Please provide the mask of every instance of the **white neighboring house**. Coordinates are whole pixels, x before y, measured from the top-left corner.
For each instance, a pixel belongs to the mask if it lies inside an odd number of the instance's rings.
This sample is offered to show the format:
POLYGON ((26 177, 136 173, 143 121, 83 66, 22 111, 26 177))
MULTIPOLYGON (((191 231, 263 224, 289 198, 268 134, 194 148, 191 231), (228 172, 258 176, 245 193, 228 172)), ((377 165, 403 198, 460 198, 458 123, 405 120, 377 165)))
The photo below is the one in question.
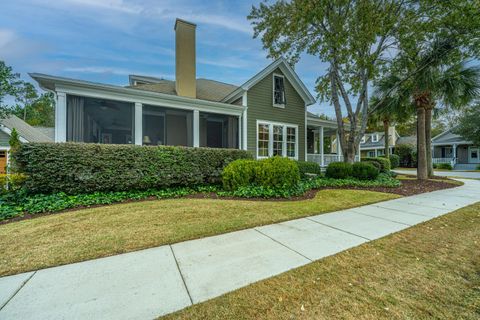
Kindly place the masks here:
POLYGON ((21 119, 14 115, 9 115, 4 119, 0 119, 0 174, 5 174, 9 161, 9 155, 10 147, 9 142, 12 130, 15 128, 22 143, 37 142, 52 142, 54 141, 52 128, 37 128, 30 125, 21 119))
POLYGON ((452 132, 454 128, 452 128, 438 135, 432 139, 432 149, 433 147, 432 157, 433 163, 450 163, 454 169, 461 170, 474 170, 480 163, 480 146, 473 145, 473 143, 464 139, 464 138, 459 135, 452 132))

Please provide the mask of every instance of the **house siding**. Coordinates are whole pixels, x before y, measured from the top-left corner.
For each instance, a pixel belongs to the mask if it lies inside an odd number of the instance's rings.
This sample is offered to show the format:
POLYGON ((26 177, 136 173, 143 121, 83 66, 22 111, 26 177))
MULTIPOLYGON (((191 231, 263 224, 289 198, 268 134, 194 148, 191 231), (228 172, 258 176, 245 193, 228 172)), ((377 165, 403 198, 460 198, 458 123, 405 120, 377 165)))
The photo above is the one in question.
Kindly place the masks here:
POLYGON ((305 103, 285 76, 285 91, 286 103, 285 108, 273 107, 273 73, 283 75, 279 68, 271 73, 260 81, 247 92, 247 104, 248 108, 247 115, 247 143, 248 149, 256 156, 257 152, 256 148, 257 144, 256 135, 257 130, 256 125, 257 120, 262 120, 289 124, 298 125, 298 160, 305 160, 305 129, 306 131, 305 122, 305 103))
POLYGON ((2 131, 0 131, 0 147, 9 147, 9 143, 10 137, 9 135, 2 131))

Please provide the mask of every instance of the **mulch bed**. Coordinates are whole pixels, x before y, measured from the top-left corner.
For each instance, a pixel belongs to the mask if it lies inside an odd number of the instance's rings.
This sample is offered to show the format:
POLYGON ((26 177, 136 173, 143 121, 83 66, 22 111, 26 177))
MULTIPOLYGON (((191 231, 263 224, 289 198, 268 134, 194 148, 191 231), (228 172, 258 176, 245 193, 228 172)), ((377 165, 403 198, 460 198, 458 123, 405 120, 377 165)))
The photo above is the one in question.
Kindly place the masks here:
MULTIPOLYGON (((318 191, 328 189, 347 189, 372 191, 397 194, 404 196, 409 196, 433 191, 457 187, 457 185, 453 183, 445 182, 446 178, 435 178, 426 181, 412 180, 401 180, 401 186, 396 188, 384 187, 371 187, 367 188, 363 187, 328 187, 307 191, 304 195, 290 198, 271 198, 267 199, 263 198, 252 198, 230 197, 221 197, 214 193, 201 193, 189 195, 181 198, 202 199, 244 200, 249 201, 297 201, 313 199, 318 191)), ((69 212, 89 208, 102 207, 108 205, 93 205, 91 206, 82 206, 55 212, 48 213, 32 214, 26 213, 22 216, 18 216, 11 219, 0 221, 0 225, 6 224, 18 221, 32 219, 54 214, 69 212)), ((139 200, 126 200, 114 204, 122 204, 136 202, 162 200, 155 197, 150 197, 150 198, 139 200)))

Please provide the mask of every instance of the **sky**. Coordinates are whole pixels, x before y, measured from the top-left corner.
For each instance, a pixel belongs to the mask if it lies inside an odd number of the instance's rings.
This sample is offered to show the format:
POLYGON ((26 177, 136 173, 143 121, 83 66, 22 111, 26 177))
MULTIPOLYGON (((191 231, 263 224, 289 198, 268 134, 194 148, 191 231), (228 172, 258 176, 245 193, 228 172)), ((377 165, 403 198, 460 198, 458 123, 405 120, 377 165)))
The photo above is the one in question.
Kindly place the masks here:
MULTIPOLYGON (((246 18, 252 6, 258 4, 258 0, 221 1, 165 0, 27 0, 0 0, 1 13, 0 24, 0 57, 26 80, 33 82, 27 73, 35 72, 118 85, 128 85, 128 74, 146 75, 175 80, 174 23, 177 17, 197 24, 197 78, 207 78, 239 85, 243 83, 272 62, 267 56, 260 39, 253 39, 253 29, 246 18)), ((319 59, 305 54, 294 68, 311 93, 316 96, 314 88, 316 78, 326 72, 326 66, 319 59)), ((334 117, 334 111, 330 104, 317 104, 309 107, 309 111, 334 117)))

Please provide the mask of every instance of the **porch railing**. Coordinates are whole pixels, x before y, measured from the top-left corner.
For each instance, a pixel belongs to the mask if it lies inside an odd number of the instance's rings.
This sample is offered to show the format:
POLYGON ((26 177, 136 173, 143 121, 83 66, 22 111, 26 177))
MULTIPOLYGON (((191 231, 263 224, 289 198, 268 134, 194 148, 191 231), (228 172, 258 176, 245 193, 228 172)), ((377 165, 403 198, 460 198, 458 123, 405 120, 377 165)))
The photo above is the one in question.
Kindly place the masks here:
MULTIPOLYGON (((324 154, 323 156, 324 162, 323 160, 323 165, 326 166, 332 162, 344 161, 343 160, 343 155, 331 154, 324 154)), ((322 165, 322 155, 320 154, 307 154, 307 161, 319 163, 317 164, 322 165)), ((357 154, 355 157, 355 161, 359 161, 359 157, 357 154)))
POLYGON ((444 163, 452 165, 452 167, 455 166, 456 162, 456 158, 450 157, 446 158, 432 158, 432 163, 435 164, 442 164, 444 163))

